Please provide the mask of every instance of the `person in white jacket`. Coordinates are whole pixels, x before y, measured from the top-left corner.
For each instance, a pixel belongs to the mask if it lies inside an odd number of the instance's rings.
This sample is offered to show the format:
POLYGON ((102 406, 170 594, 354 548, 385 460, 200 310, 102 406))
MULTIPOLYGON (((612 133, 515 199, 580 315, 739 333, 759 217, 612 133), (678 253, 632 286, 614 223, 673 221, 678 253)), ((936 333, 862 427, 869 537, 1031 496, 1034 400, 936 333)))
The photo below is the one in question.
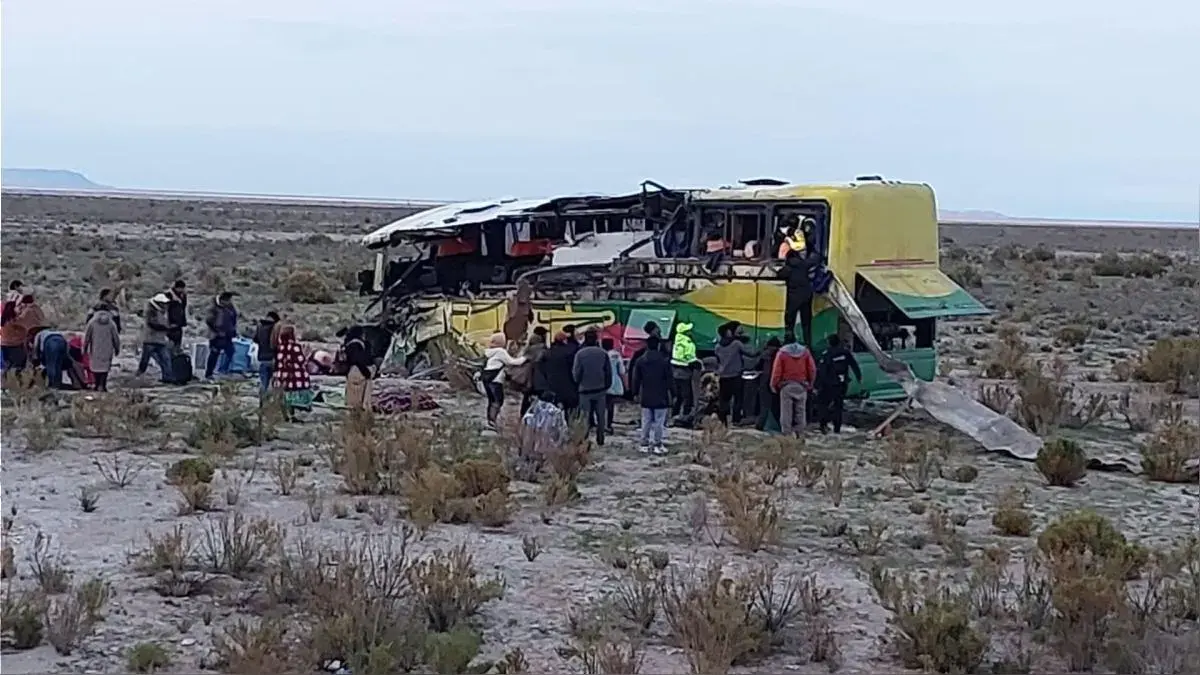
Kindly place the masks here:
POLYGON ((497 418, 502 408, 504 401, 504 368, 510 366, 517 366, 525 363, 526 357, 514 357, 507 351, 507 341, 504 333, 496 333, 491 336, 488 347, 485 351, 486 362, 481 373, 481 380, 488 398, 487 415, 487 427, 495 431, 497 418))

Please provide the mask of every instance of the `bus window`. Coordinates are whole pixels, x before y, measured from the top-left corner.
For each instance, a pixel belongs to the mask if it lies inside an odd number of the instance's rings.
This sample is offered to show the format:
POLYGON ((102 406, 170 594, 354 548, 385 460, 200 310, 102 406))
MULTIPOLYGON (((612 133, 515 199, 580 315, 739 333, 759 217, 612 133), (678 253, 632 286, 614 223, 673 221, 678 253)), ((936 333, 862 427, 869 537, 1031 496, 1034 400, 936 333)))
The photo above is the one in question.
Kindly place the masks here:
POLYGON ((766 218, 763 210, 732 212, 727 237, 730 247, 731 254, 735 257, 757 257, 757 253, 761 250, 761 243, 766 233, 766 218))

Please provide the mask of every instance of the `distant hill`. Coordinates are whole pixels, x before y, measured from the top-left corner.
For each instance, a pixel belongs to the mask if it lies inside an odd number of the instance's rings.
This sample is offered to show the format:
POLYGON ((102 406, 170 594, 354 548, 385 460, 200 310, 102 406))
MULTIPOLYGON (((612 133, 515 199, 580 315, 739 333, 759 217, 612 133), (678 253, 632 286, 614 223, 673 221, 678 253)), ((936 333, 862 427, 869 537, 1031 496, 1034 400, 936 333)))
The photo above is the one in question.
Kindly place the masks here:
POLYGON ((16 168, 12 169, 3 169, 0 175, 0 185, 7 187, 40 188, 45 189, 102 190, 110 187, 95 183, 79 172, 56 169, 37 169, 16 168))
POLYGON ((996 211, 967 209, 968 210, 939 210, 939 216, 946 219, 969 220, 976 218, 986 220, 994 220, 1009 219, 1010 216, 996 211))

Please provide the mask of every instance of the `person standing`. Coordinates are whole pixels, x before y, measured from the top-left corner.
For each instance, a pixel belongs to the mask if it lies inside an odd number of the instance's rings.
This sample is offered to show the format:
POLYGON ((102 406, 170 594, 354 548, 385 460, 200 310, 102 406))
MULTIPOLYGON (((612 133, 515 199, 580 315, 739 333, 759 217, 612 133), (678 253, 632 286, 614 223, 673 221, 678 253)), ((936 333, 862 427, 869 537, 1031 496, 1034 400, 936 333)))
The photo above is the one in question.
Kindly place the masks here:
POLYGON ((664 439, 666 431, 667 415, 670 404, 673 376, 671 363, 662 350, 660 339, 652 334, 646 339, 646 351, 633 367, 630 374, 630 387, 635 396, 639 399, 641 411, 640 445, 642 452, 652 452, 656 454, 666 454, 664 439))
POLYGON ((789 333, 786 337, 785 344, 776 357, 771 376, 771 389, 780 395, 780 424, 782 434, 800 437, 807 425, 807 399, 815 381, 816 367, 811 352, 803 345, 797 343, 794 335, 789 333))
POLYGON ((351 410, 370 411, 372 400, 372 386, 374 361, 367 345, 364 331, 361 325, 355 325, 348 328, 345 334, 344 352, 347 369, 345 391, 346 407, 351 410))
POLYGON ((97 304, 92 307, 85 320, 85 324, 90 323, 94 315, 102 311, 108 313, 111 321, 115 326, 119 333, 121 329, 121 319, 119 309, 112 297, 113 289, 105 288, 100 291, 97 304))
POLYGON ((762 353, 758 377, 756 383, 758 399, 758 417, 756 425, 756 429, 760 431, 767 431, 773 418, 775 424, 778 424, 780 412, 780 404, 778 395, 772 391, 771 380, 774 363, 781 346, 780 340, 773 336, 767 340, 762 353))
POLYGON ((700 365, 695 344, 690 335, 693 325, 689 323, 681 323, 676 326, 671 359, 674 393, 672 400, 672 416, 686 416, 691 414, 694 402, 693 375, 700 365))
POLYGON ((601 345, 608 357, 611 371, 611 385, 607 391, 606 402, 606 417, 607 423, 606 434, 615 434, 613 426, 615 417, 615 409, 617 401, 625 396, 625 389, 626 373, 625 364, 620 352, 615 347, 615 341, 610 337, 606 337, 601 340, 601 345))
POLYGON ((714 351, 718 361, 717 375, 719 379, 718 392, 718 416, 722 424, 728 426, 731 420, 735 426, 741 423, 745 408, 744 399, 745 384, 742 377, 746 369, 746 359, 755 356, 756 352, 745 344, 744 338, 737 334, 740 324, 736 322, 730 322, 720 328, 721 337, 714 351))
POLYGON ((589 428, 595 427, 597 444, 603 447, 607 425, 607 392, 612 385, 612 371, 607 353, 599 344, 598 331, 594 328, 590 328, 585 331, 583 345, 574 356, 572 371, 573 379, 577 383, 580 409, 582 414, 586 416, 589 428))
POLYGON ((548 387, 552 392, 569 420, 574 414, 579 405, 579 396, 576 381, 573 375, 575 350, 570 347, 571 339, 565 332, 558 332, 543 359, 543 367, 548 387))
POLYGON ((280 322, 280 316, 274 311, 268 311, 264 319, 259 320, 254 337, 254 341, 257 347, 257 355, 260 392, 260 398, 265 397, 268 392, 273 373, 277 339, 277 328, 280 322))
POLYGON ((209 331, 209 350, 205 371, 205 380, 212 380, 215 371, 223 375, 229 372, 235 353, 234 340, 237 336, 238 314, 233 302, 234 292, 226 291, 219 294, 213 301, 208 310, 205 321, 209 331))
POLYGON ((296 411, 311 411, 314 395, 309 376, 305 366, 305 356, 302 347, 297 340, 295 328, 290 325, 281 325, 277 337, 275 364, 273 379, 274 386, 282 392, 286 416, 289 421, 295 421, 296 411))
POLYGON ((528 370, 528 385, 522 397, 520 412, 523 416, 530 408, 534 400, 540 400, 541 394, 549 390, 543 363, 547 350, 547 331, 545 327, 539 326, 533 329, 530 340, 524 349, 522 355, 526 359, 525 366, 528 370))
POLYGON ((572 324, 568 324, 563 327, 563 332, 566 337, 566 343, 572 363, 575 355, 581 348, 576 331, 576 326, 572 324))
POLYGON ((514 357, 508 352, 506 335, 499 331, 491 336, 488 347, 485 351, 485 364, 481 373, 481 378, 487 397, 487 428, 493 431, 497 429, 498 416, 503 407, 504 395, 505 368, 509 366, 518 366, 525 363, 525 357, 514 357))
POLYGON ((788 253, 783 266, 776 275, 785 282, 785 305, 784 328, 787 333, 795 334, 795 327, 798 317, 801 324, 801 332, 806 346, 811 346, 812 336, 811 330, 813 289, 811 277, 814 272, 815 264, 812 258, 805 252, 792 251, 788 253))
POLYGON ((182 349, 182 341, 183 331, 187 324, 187 306, 188 298, 185 280, 179 279, 174 281, 170 289, 166 294, 168 298, 167 309, 167 319, 169 327, 168 336, 169 341, 176 352, 182 349))
POLYGON ((817 369, 817 412, 820 431, 826 434, 831 423, 835 433, 840 433, 844 414, 844 402, 851 372, 857 382, 861 382, 862 378, 861 368, 849 348, 843 342, 836 333, 828 336, 828 348, 822 357, 817 369))
POLYGON ((102 392, 108 392, 107 383, 113 360, 120 352, 120 341, 119 328, 113 315, 106 310, 100 309, 93 313, 85 329, 83 343, 83 352, 87 355, 94 378, 95 390, 102 392))
POLYGON ((46 321, 45 315, 32 294, 26 294, 13 304, 6 300, 6 310, 9 315, 0 330, 0 349, 3 353, 3 366, 5 371, 12 370, 20 371, 24 369, 28 362, 31 336, 36 329, 45 325, 46 321))
POLYGON ((168 295, 160 293, 154 296, 148 301, 143 313, 142 350, 136 374, 139 378, 146 373, 150 361, 154 360, 160 369, 162 383, 169 383, 173 381, 169 348, 170 343, 168 335, 170 329, 167 315, 168 295))

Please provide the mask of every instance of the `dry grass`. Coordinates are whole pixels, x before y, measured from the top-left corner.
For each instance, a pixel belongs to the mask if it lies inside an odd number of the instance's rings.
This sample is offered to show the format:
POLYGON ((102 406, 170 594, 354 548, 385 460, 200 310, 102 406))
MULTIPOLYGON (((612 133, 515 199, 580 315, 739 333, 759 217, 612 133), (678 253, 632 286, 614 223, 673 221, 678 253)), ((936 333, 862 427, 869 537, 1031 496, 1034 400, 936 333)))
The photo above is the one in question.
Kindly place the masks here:
POLYGON ((715 487, 715 496, 724 514, 724 529, 742 549, 752 553, 777 542, 780 534, 780 509, 775 503, 775 494, 766 486, 758 483, 752 478, 740 472, 719 479, 715 487))
POLYGON ((1140 449, 1142 470, 1149 480, 1172 483, 1196 483, 1198 470, 1197 463, 1200 458, 1200 427, 1184 419, 1181 407, 1168 407, 1159 429, 1140 449))
POLYGON ((1195 395, 1200 385, 1200 338, 1175 337, 1159 339, 1142 357, 1133 374, 1137 379, 1145 382, 1164 383, 1169 386, 1171 393, 1195 395))
POLYGON ((1037 455, 1035 466, 1050 486, 1071 487, 1076 485, 1087 473, 1088 459, 1082 448, 1076 443, 1068 439, 1054 438, 1044 443, 1037 455))

